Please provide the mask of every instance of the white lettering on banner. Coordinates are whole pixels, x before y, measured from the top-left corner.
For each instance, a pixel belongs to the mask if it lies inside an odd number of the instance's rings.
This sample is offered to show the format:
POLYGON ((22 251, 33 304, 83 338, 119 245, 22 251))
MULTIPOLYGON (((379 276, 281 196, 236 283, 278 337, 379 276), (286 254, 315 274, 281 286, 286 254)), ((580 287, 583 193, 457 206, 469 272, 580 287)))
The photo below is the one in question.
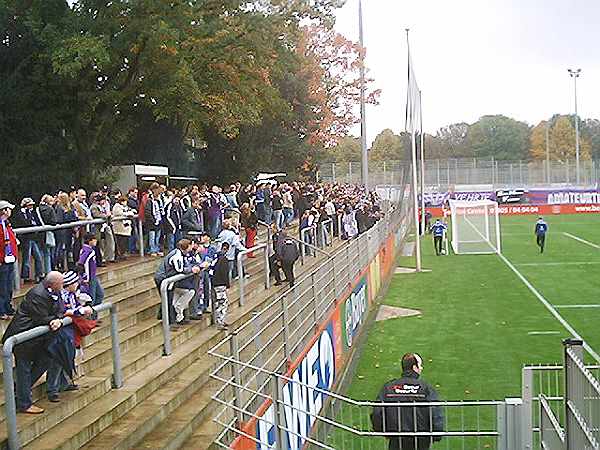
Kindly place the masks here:
MULTIPOLYGON (((331 390, 335 379, 335 356, 333 340, 333 328, 331 324, 321 333, 319 338, 312 346, 291 376, 292 381, 287 383, 280 394, 284 412, 282 420, 286 421, 281 426, 281 432, 286 438, 288 444, 286 448, 290 450, 301 450, 305 444, 315 420, 315 415, 320 412, 326 395, 313 389, 331 390)), ((258 421, 256 429, 257 449, 261 450, 272 449, 275 443, 274 422, 275 409, 272 404, 258 421)))
POLYGON ((348 347, 352 347, 354 337, 357 333, 360 326, 362 324, 363 316, 367 309, 367 302, 366 283, 362 282, 358 285, 358 290, 353 291, 350 297, 346 300, 345 307, 345 322, 346 342, 348 347))
POLYGON ((600 203, 600 193, 596 192, 557 192, 553 193, 549 193, 547 199, 547 204, 596 204, 600 203))

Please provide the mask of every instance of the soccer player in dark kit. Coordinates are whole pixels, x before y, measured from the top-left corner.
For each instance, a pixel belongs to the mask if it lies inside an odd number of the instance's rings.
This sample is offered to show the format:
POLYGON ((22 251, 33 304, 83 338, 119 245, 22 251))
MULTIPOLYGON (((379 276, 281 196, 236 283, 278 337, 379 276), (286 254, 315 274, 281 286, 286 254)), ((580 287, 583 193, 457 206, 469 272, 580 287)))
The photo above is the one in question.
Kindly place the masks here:
POLYGON ((535 225, 535 233, 537 240, 536 239, 537 244, 540 248, 540 253, 544 253, 545 241, 545 237, 548 230, 548 225, 541 216, 539 217, 535 225))

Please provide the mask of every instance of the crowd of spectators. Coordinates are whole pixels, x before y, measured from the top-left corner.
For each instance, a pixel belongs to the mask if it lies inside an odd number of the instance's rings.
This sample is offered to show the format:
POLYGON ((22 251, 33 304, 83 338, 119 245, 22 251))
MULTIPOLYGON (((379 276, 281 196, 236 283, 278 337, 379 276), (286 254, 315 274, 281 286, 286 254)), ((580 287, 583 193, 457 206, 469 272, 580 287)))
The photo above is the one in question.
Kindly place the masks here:
POLYGON ((299 255, 297 244, 288 234, 288 227, 297 218, 300 230, 331 219, 334 234, 348 240, 372 227, 382 214, 376 194, 351 185, 265 182, 253 185, 232 184, 224 190, 217 186, 194 186, 176 189, 153 183, 143 194, 133 187, 125 194, 104 188, 88 196, 84 188, 43 195, 38 204, 30 197, 23 198, 18 206, 0 199, 0 228, 4 237, 0 250, 0 319, 11 320, 2 340, 40 325, 47 325, 56 333, 16 346, 17 404, 19 411, 37 415, 44 411, 31 403, 31 386, 47 371, 47 394, 50 401, 59 401, 59 392, 79 389, 74 380, 76 355, 81 352, 81 339, 100 323, 94 307, 102 303, 104 292, 97 276, 97 268, 127 257, 144 245, 151 256, 163 256, 155 273, 156 286, 160 289, 162 281, 176 274, 195 274, 177 283, 168 292, 169 319, 175 329, 193 320, 199 320, 211 304, 218 327, 225 330, 228 306, 227 290, 235 277, 246 275, 237 273, 237 253, 255 247, 258 228, 261 223, 273 228, 273 240, 269 257, 270 273, 278 286, 284 281, 294 286, 294 264, 299 255), (12 303, 15 275, 18 269, 23 282, 36 281, 16 310, 12 303), (52 231, 14 231, 25 228, 63 224, 91 219, 108 219, 102 224, 84 224, 52 231), (64 328, 61 319, 66 316, 73 316, 73 324, 64 328))

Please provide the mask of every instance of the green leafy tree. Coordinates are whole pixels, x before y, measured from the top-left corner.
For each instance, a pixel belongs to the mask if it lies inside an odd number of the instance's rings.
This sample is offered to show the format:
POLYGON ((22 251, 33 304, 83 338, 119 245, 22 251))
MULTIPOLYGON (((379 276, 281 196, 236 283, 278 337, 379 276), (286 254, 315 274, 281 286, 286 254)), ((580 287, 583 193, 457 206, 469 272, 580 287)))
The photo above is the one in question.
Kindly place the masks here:
POLYGON ((410 143, 405 140, 401 135, 397 135, 390 129, 385 129, 377 135, 369 151, 369 159, 373 161, 393 161, 405 159, 408 152, 410 152, 410 143))
POLYGON ((472 151, 472 156, 479 158, 488 158, 492 157, 496 159, 503 160, 527 159, 529 147, 529 137, 530 129, 528 124, 500 115, 484 116, 475 123, 469 126, 467 136, 466 146, 472 151))

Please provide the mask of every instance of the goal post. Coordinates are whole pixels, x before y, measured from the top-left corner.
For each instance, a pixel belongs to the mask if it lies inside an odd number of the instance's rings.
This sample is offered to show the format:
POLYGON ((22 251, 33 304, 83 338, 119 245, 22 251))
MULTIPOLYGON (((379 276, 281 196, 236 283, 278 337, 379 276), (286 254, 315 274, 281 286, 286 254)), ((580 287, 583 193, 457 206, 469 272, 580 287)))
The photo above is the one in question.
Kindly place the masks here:
POLYGON ((451 239, 451 244, 455 254, 484 254, 501 253, 501 242, 499 220, 498 203, 490 200, 470 201, 450 200, 451 219, 452 225, 451 230, 452 234, 451 239))

